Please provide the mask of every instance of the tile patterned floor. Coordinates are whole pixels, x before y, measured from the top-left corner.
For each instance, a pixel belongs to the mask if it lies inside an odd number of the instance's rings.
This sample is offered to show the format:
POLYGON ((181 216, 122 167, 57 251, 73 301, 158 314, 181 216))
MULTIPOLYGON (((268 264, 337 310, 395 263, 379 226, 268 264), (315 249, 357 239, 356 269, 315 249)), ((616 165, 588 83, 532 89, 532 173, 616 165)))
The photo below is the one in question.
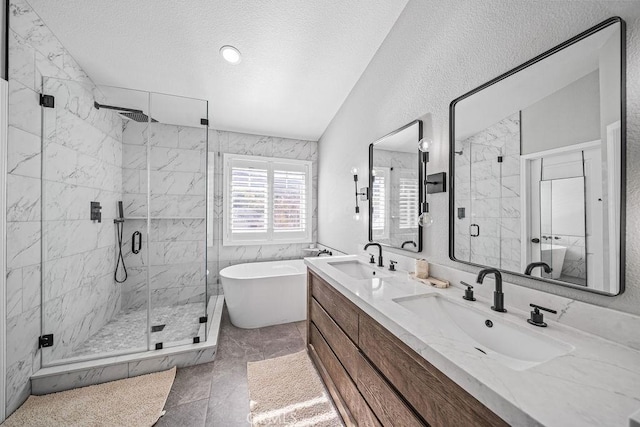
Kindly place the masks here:
POLYGON ((192 427, 212 426, 221 427, 248 426, 249 402, 247 379, 247 362, 267 359, 297 352, 304 349, 306 332, 305 321, 256 329, 239 329, 230 324, 228 313, 224 310, 218 344, 219 348, 214 362, 186 368, 178 369, 175 381, 165 407, 167 413, 157 422, 156 427, 188 426, 192 427))
MULTIPOLYGON (((95 334, 89 338, 69 356, 74 357, 108 353, 113 352, 122 352, 146 347, 147 315, 147 309, 121 313, 113 320, 105 325, 95 334)), ((167 343, 193 338, 198 335, 200 326, 199 317, 204 316, 205 312, 204 304, 198 303, 167 307, 157 307, 152 310, 151 325, 166 325, 162 331, 150 333, 152 345, 158 342, 167 343)), ((204 336, 199 338, 204 341, 204 336)))

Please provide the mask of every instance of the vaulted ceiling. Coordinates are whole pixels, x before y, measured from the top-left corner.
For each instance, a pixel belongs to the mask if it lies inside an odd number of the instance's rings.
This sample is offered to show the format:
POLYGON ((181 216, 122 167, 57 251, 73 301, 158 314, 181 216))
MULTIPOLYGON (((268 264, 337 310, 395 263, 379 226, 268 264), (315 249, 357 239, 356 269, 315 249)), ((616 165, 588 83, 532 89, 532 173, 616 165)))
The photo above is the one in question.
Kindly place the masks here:
POLYGON ((27 0, 96 84, 117 86, 204 99, 209 100, 209 116, 213 128, 268 135, 315 140, 319 139, 405 7, 407 0, 392 0, 373 2, 369 0, 269 0, 186 1, 164 0, 27 0), (243 55, 239 65, 228 64, 220 57, 219 50, 223 45, 234 45, 243 55))

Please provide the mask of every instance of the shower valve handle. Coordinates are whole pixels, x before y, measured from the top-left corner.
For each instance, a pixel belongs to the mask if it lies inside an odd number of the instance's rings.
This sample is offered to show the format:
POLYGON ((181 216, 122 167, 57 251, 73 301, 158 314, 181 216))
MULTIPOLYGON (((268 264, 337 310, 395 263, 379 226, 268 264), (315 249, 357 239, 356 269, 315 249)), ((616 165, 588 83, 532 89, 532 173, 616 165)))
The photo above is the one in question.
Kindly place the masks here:
POLYGON ((140 232, 139 231, 135 231, 132 235, 132 253, 137 254, 139 253, 142 247, 142 236, 140 232), (138 239, 138 244, 136 249, 136 247, 136 236, 138 239))

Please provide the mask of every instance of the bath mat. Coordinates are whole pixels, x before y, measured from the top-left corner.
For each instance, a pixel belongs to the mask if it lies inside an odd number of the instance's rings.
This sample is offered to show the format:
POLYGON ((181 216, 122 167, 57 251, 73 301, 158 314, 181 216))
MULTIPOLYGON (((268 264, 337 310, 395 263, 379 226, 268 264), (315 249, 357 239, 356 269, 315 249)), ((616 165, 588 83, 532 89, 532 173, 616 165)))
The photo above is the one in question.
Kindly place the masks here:
POLYGON ((105 383, 41 396, 30 396, 24 404, 3 423, 1 427, 37 426, 152 426, 160 417, 174 380, 176 371, 175 367, 169 370, 105 383))
POLYGON ((335 408, 314 366, 305 351, 271 359, 255 362, 249 362, 247 371, 250 402, 251 420, 253 426, 319 426, 324 427, 343 426, 342 421, 335 408))

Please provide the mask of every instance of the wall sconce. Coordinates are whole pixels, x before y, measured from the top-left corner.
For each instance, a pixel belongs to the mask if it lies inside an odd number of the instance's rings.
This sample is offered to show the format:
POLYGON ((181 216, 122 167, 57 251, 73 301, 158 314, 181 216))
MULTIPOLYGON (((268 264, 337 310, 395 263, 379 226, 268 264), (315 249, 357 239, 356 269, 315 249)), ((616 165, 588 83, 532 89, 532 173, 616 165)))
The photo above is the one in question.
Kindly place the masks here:
POLYGON ((422 160, 423 193, 425 200, 421 203, 420 212, 418 219, 418 224, 424 227, 428 227, 433 224, 433 219, 429 211, 429 205, 426 199, 426 195, 435 193, 446 192, 446 173, 444 172, 428 175, 427 168, 429 160, 429 148, 433 145, 433 141, 427 138, 422 138, 418 144, 418 148, 422 156, 422 160))
POLYGON ((358 171, 357 167, 352 167, 351 172, 353 176, 354 180, 355 194, 355 212, 353 216, 353 220, 359 221, 360 217, 360 210, 358 202, 358 197, 362 195, 362 200, 368 200, 369 189, 366 187, 361 188, 358 192, 358 171))
POLYGON ((428 193, 428 186, 429 184, 427 171, 427 167, 429 160, 429 154, 428 150, 431 144, 430 140, 424 138, 418 142, 419 151, 422 156, 422 171, 423 183, 422 181, 423 189, 422 193, 425 200, 421 204, 418 219, 418 225, 422 227, 430 227, 433 223, 433 219, 429 211, 429 205, 426 200, 426 196, 428 193))

